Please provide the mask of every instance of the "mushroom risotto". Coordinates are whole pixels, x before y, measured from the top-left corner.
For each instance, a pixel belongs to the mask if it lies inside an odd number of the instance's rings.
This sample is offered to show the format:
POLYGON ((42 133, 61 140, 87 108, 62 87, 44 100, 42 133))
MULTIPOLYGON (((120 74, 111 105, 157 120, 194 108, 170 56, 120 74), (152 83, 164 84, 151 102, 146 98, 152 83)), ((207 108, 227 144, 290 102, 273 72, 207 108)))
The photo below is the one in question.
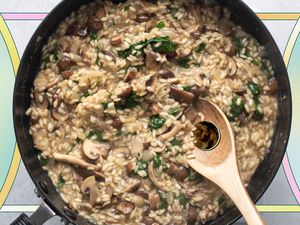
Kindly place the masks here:
POLYGON ((39 158, 65 202, 74 210, 95 224, 153 224, 166 225, 201 224, 221 214, 230 201, 218 187, 195 172, 187 165, 187 158, 196 145, 196 135, 202 136, 202 147, 212 142, 205 126, 199 132, 197 121, 206 120, 200 112, 196 111, 193 104, 199 97, 209 99, 220 107, 230 120, 235 136, 238 164, 243 181, 246 185, 267 152, 270 145, 276 120, 277 104, 277 83, 270 63, 266 58, 265 50, 255 39, 230 21, 230 11, 211 1, 158 1, 131 0, 120 4, 110 2, 96 1, 82 7, 62 22, 43 49, 43 60, 32 89, 32 104, 26 113, 31 119, 30 131, 36 148, 41 151, 39 158))

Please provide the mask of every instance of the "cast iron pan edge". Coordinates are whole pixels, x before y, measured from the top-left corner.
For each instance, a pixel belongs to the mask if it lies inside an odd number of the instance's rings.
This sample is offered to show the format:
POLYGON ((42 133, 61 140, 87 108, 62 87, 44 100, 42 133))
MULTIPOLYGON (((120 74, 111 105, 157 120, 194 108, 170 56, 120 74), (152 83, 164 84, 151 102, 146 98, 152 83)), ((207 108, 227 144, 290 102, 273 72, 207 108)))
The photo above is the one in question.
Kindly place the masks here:
MULTIPOLYGON (((41 168, 37 157, 38 151, 34 150, 32 138, 29 134, 29 118, 24 114, 30 105, 30 93, 34 78, 39 67, 41 59, 41 49, 58 25, 73 11, 77 9, 82 5, 92 0, 64 0, 52 10, 52 11, 40 25, 32 37, 23 55, 19 68, 14 90, 13 109, 13 115, 16 138, 25 167, 46 203, 60 216, 68 220, 80 225, 92 224, 75 213, 69 210, 57 192, 52 182, 45 171, 41 168)), ((241 25, 244 29, 258 39, 259 42, 266 47, 269 59, 272 61, 277 79, 280 85, 278 97, 279 108, 278 111, 278 121, 272 143, 271 150, 264 161, 261 163, 253 177, 248 188, 249 194, 255 202, 263 195, 275 176, 279 168, 286 149, 290 131, 292 114, 292 107, 290 86, 286 69, 280 52, 274 40, 262 22, 250 8, 246 4, 239 0, 234 1, 228 0, 220 0, 221 4, 225 5, 234 12, 238 12, 238 14, 234 14, 232 20, 241 25)), ((220 225, 231 224, 241 216, 237 208, 233 207, 215 220, 205 223, 208 225, 220 225)))

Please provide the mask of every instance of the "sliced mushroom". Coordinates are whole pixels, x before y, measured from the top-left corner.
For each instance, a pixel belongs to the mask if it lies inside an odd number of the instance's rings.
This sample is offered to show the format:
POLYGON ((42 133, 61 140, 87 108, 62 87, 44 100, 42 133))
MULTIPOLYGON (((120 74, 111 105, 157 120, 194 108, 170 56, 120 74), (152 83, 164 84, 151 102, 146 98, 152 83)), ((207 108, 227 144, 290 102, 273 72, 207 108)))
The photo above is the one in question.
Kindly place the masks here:
POLYGON ((117 37, 113 37, 110 41, 110 44, 113 46, 120 46, 123 42, 122 37, 120 36, 115 36, 117 37))
POLYGON ((117 210, 126 215, 128 215, 134 210, 135 206, 132 202, 126 201, 122 201, 119 203, 118 204, 116 208, 117 210))
POLYGON ((101 50, 101 53, 110 57, 115 64, 116 62, 116 58, 113 53, 110 52, 105 50, 101 50))
POLYGON ((275 95, 278 91, 278 83, 276 79, 275 78, 271 78, 268 82, 268 89, 267 93, 271 95, 275 95))
POLYGON ((157 73, 161 78, 165 79, 174 78, 175 76, 175 74, 171 71, 167 69, 162 69, 157 72, 157 73))
POLYGON ((122 128, 123 124, 120 120, 121 119, 115 118, 112 123, 112 127, 119 130, 120 129, 122 128))
POLYGON ((161 63, 157 61, 158 56, 157 55, 155 52, 151 51, 147 51, 145 54, 145 60, 146 68, 150 70, 157 70, 161 67, 161 63))
POLYGON ((146 191, 140 190, 136 192, 136 194, 144 198, 145 199, 149 199, 149 193, 146 191))
POLYGON ((124 192, 135 192, 139 189, 141 185, 141 181, 138 179, 131 179, 128 185, 124 190, 124 192))
POLYGON ((191 37, 195 38, 196 39, 197 39, 203 34, 206 32, 206 26, 203 24, 198 26, 197 30, 194 31, 190 33, 191 37))
POLYGON ((81 185, 81 190, 83 194, 89 194, 90 198, 89 203, 93 206, 95 206, 97 199, 100 195, 100 193, 96 183, 95 176, 91 176, 87 178, 86 178, 82 184, 81 185))
POLYGON ((75 64, 74 60, 73 62, 69 57, 63 57, 62 59, 58 60, 57 65, 58 67, 60 72, 66 71, 71 69, 75 64))
POLYGON ((125 89, 125 91, 117 96, 120 98, 125 98, 129 96, 133 91, 133 87, 127 87, 129 88, 125 89))
POLYGON ((224 51, 227 56, 232 57, 236 54, 236 51, 231 39, 227 38, 226 40, 225 38, 225 42, 224 51))
POLYGON ((169 191, 166 187, 163 181, 162 179, 161 181, 161 178, 156 176, 153 165, 153 161, 152 160, 148 166, 147 173, 148 171, 149 178, 154 184, 156 187, 163 191, 167 192, 169 191))
POLYGON ((93 17, 89 17, 87 21, 87 24, 89 31, 94 32, 96 32, 102 29, 103 27, 103 22, 96 16, 91 16, 93 17))
POLYGON ((68 26, 67 31, 66 29, 65 35, 70 36, 75 35, 80 28, 80 25, 78 21, 76 21, 74 22, 68 26))
POLYGON ((95 142, 91 140, 88 139, 85 139, 84 143, 83 141, 83 152, 86 157, 91 160, 96 160, 101 156, 102 156, 106 157, 108 154, 108 150, 110 149, 110 145, 105 143, 101 143, 95 142))
POLYGON ((190 207, 188 211, 188 216, 187 221, 188 219, 188 224, 195 224, 197 222, 198 218, 198 213, 197 209, 191 206, 190 207))
POLYGON ((142 223, 144 223, 146 225, 159 225, 159 223, 154 219, 149 217, 145 217, 142 221, 142 223))
POLYGON ((76 175, 75 175, 73 176, 76 178, 75 176, 78 175, 76 176, 80 175, 79 176, 84 178, 84 179, 86 178, 94 175, 97 181, 104 181, 105 179, 105 175, 102 173, 97 171, 93 171, 83 168, 77 166, 73 166, 74 171, 76 175))
POLYGON ((34 102, 39 106, 39 108, 47 109, 49 106, 49 100, 47 95, 45 94, 40 93, 36 91, 35 90, 33 94, 34 98, 34 102))
POLYGON ((75 156, 69 155, 58 153, 53 153, 53 158, 58 161, 60 162, 67 163, 72 165, 77 166, 88 169, 89 170, 97 170, 98 168, 98 166, 87 162, 82 159, 75 156))
POLYGON ((160 140, 165 141, 170 139, 171 138, 176 136, 184 127, 183 125, 179 124, 178 124, 174 126, 170 131, 159 136, 160 140))
POLYGON ((130 152, 129 148, 128 148, 124 146, 119 146, 121 147, 117 147, 112 150, 114 152, 119 153, 123 153, 125 157, 128 157, 130 152))
POLYGON ((174 99, 174 100, 178 102, 183 103, 191 104, 194 98, 194 94, 191 93, 186 91, 181 90, 173 86, 171 86, 170 91, 170 97, 174 99))
POLYGON ((160 108, 158 104, 154 102, 149 102, 151 103, 148 103, 145 110, 145 114, 150 117, 156 115, 158 115, 160 112, 160 108))
POLYGON ((159 209, 158 208, 160 204, 160 197, 159 193, 155 192, 157 191, 152 191, 149 195, 150 208, 153 210, 159 209))
POLYGON ((235 61, 233 60, 235 59, 229 58, 228 60, 229 62, 228 61, 229 66, 228 64, 229 70, 229 76, 232 76, 236 75, 237 71, 237 66, 235 61))
POLYGON ((156 75, 154 75, 150 77, 146 82, 146 86, 151 86, 152 90, 150 91, 156 92, 156 91, 158 84, 158 76, 156 75))
POLYGON ((232 35, 232 34, 234 30, 234 25, 231 21, 222 19, 221 19, 217 21, 216 24, 220 30, 220 31, 223 35, 228 36, 232 35))
POLYGON ((126 166, 126 170, 128 174, 130 174, 134 172, 136 165, 134 162, 129 162, 126 166))
POLYGON ((140 155, 141 155, 141 152, 142 154, 144 148, 142 139, 140 137, 136 136, 135 136, 131 138, 131 149, 130 147, 131 156, 136 157, 140 155))
POLYGON ((98 9, 97 9, 95 14, 98 19, 101 19, 105 17, 106 15, 106 11, 104 7, 104 5, 99 5, 98 9))
POLYGON ((51 114, 54 119, 61 122, 65 122, 67 119, 68 121, 69 115, 68 111, 67 113, 66 111, 63 115, 59 110, 59 108, 54 108, 51 110, 51 114))
POLYGON ((135 79, 137 75, 138 71, 137 68, 133 67, 130 67, 128 70, 124 79, 125 82, 129 82, 135 79))
POLYGON ((66 70, 68 71, 63 71, 62 74, 62 76, 64 79, 68 79, 73 75, 73 71, 71 70, 66 70))
POLYGON ((158 19, 152 19, 148 21, 147 22, 145 26, 145 30, 146 32, 150 32, 156 25, 158 21, 156 20, 158 19))
POLYGON ((167 170, 168 175, 173 176, 176 180, 183 181, 188 177, 188 171, 185 167, 174 164, 171 164, 171 165, 168 170, 168 172, 167 170))
POLYGON ((139 13, 136 17, 136 22, 141 23, 149 21, 153 15, 148 13, 139 13))

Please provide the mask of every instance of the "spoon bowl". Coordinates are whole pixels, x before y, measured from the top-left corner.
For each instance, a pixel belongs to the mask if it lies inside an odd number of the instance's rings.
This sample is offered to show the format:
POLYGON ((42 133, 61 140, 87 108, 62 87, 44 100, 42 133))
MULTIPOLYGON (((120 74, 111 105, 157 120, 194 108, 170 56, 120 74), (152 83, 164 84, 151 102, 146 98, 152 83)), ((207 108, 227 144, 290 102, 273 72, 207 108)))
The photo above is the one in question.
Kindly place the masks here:
MULTIPOLYGON (((245 219, 249 225, 262 225, 266 224, 253 203, 242 182, 237 165, 236 153, 234 135, 229 122, 226 116, 217 105, 205 99, 200 98, 194 105, 196 111, 201 112, 204 116, 204 121, 215 125, 219 132, 219 139, 217 143, 212 149, 206 150, 195 148, 190 156, 188 160, 189 165, 196 171, 219 186, 232 200, 241 212, 245 219)), ((197 123, 201 122, 199 119, 194 122, 197 123)))

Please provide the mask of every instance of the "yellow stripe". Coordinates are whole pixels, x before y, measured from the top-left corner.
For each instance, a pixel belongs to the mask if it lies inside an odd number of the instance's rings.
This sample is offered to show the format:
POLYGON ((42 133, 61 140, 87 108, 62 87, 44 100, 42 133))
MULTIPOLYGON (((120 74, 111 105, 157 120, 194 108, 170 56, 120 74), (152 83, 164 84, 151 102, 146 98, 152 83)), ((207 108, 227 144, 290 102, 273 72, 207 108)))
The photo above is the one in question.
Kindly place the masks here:
POLYGON ((257 207, 260 212, 271 213, 287 213, 296 212, 300 212, 300 206, 294 205, 257 205, 257 207))
MULTIPOLYGON (((19 150, 17 145, 16 144, 14 151, 13 157, 9 170, 7 177, 5 181, 2 189, 0 193, 0 208, 1 208, 10 190, 14 180, 19 167, 20 159, 20 155, 19 150)), ((19 56, 16 47, 9 30, 4 20, 0 14, 0 32, 1 32, 8 49, 12 64, 15 76, 16 76, 20 60, 19 61, 19 56)))
POLYGON ((257 13, 257 15, 260 19, 265 20, 298 20, 300 16, 300 13, 257 13))

